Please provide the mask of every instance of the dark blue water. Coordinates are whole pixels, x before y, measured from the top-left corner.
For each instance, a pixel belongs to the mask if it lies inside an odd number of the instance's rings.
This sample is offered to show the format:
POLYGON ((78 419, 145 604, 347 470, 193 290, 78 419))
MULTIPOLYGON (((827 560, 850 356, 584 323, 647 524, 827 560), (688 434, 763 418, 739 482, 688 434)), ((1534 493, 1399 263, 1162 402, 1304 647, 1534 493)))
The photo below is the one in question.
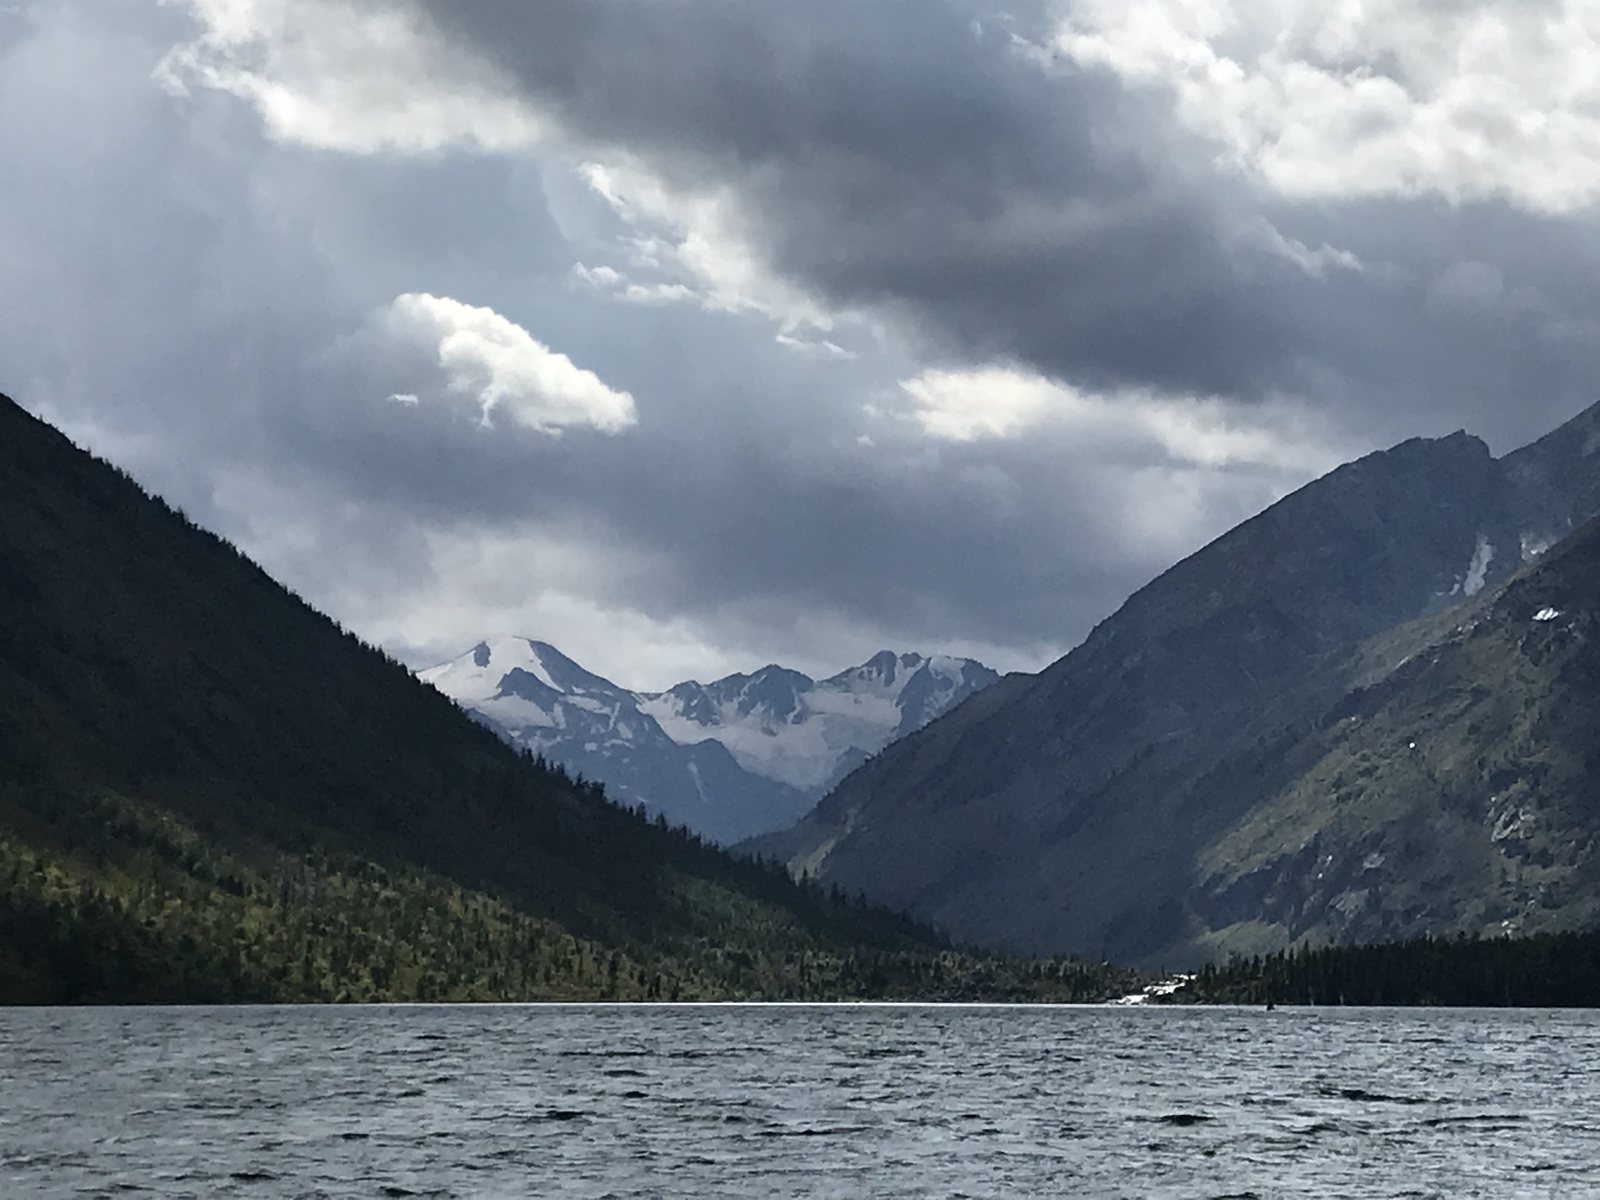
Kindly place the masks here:
POLYGON ((0 1196, 11 1197, 769 1197, 1543 1197, 1600 1197, 1600 1014, 1511 1011, 856 1007, 442 1007, 0 1010, 0 1196))

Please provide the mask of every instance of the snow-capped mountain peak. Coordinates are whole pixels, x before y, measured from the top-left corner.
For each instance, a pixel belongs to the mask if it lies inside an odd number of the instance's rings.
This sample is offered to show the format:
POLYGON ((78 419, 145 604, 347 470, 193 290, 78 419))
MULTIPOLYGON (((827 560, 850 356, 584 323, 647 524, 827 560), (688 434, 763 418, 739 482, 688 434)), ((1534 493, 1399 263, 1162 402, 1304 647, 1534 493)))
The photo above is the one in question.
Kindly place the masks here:
POLYGON ((582 743, 592 753, 603 747, 633 746, 664 735, 639 712, 634 694, 588 671, 550 645, 527 638, 504 638, 483 642, 456 659, 420 673, 422 678, 517 741, 543 752, 552 737, 570 738, 582 732, 582 743), (553 732, 534 736, 534 730, 553 732))
POLYGON ((709 684, 683 683, 665 692, 640 695, 641 709, 656 719, 671 738, 682 743, 710 736, 723 743, 745 769, 820 795, 847 772, 896 738, 924 725, 999 676, 975 660, 893 653, 886 649, 861 664, 819 682, 785 667, 768 666, 751 675, 735 674, 709 684))
POLYGON ((422 678, 465 705, 491 699, 503 692, 507 677, 518 671, 556 694, 631 695, 603 678, 587 671, 550 644, 521 637, 508 637, 482 642, 460 657, 420 673, 422 678))
POLYGON ((422 672, 420 676, 513 742, 602 781, 617 798, 654 809, 724 841, 785 827, 802 815, 834 782, 896 738, 919 728, 999 676, 975 660, 880 652, 865 662, 821 681, 776 664, 702 684, 692 680, 658 693, 634 693, 592 673, 547 643, 519 636, 483 641, 457 658, 422 672))

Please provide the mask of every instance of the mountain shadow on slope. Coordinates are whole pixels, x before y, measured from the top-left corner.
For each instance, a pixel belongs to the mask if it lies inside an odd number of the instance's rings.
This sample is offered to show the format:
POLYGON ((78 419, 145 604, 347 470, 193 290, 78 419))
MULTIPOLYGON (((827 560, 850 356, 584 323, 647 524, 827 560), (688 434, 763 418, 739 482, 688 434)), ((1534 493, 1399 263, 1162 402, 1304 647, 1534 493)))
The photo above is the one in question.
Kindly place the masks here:
POLYGON ((409 672, 308 607, 226 543, 206 533, 0 396, 0 1001, 620 997, 1094 994, 1111 976, 1068 962, 1035 978, 1029 965, 959 954, 929 928, 814 885, 798 887, 777 869, 731 858, 684 831, 609 802, 601 789, 514 751, 409 672))
MULTIPOLYGON (((1073 952, 1147 962, 1197 962, 1222 948, 1271 950, 1298 936, 1351 936, 1354 927, 1336 917, 1279 919, 1232 888, 1231 861, 1214 853, 1274 797, 1293 792, 1323 758, 1314 735, 1352 689, 1370 680, 1381 654, 1362 645, 1406 622, 1434 615, 1449 628, 1452 609, 1488 596, 1542 546, 1594 515, 1600 431, 1599 406, 1531 446, 1497 462, 1481 442, 1464 434, 1409 442, 1340 467, 1229 532, 1137 592, 1078 648, 1037 676, 1009 679, 891 748, 850 777, 794 830, 749 846, 787 860, 795 872, 858 888, 973 939, 1026 952, 1073 952)), ((1476 874, 1429 911, 1379 922, 1389 935, 1478 926, 1494 906, 1467 899, 1476 874)), ((1318 866, 1308 856, 1282 866, 1284 878, 1314 877, 1318 866)), ((1286 854, 1311 854, 1297 842, 1276 848, 1286 854)), ((1356 904, 1341 890, 1325 903, 1356 904)))

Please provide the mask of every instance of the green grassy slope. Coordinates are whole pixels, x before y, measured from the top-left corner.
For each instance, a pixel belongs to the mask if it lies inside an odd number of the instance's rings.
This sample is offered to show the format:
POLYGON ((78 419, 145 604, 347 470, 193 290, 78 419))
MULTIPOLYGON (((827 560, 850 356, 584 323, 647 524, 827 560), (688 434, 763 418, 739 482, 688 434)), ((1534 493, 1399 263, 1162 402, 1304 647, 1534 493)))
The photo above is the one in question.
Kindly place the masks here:
POLYGON ((1072 963, 1009 963, 953 953, 934 933, 889 912, 793 883, 779 870, 731 857, 607 802, 599 789, 519 756, 400 666, 313 611, 225 543, 200 529, 0 396, 0 1000, 527 998, 569 996, 1097 995, 1120 985, 1109 973, 1072 963))

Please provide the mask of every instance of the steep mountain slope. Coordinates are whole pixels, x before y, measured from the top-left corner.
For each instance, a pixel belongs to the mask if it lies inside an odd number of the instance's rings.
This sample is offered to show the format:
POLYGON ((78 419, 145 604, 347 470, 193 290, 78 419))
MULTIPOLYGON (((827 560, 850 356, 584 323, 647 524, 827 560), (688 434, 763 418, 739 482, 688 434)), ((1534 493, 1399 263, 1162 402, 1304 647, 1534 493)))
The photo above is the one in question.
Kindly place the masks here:
POLYGON ((0 1001, 256 999, 1095 994, 1109 978, 1064 962, 1047 969, 953 955, 929 930, 729 856, 607 801, 598 788, 535 765, 403 668, 317 614, 223 542, 197 528, 0 396, 0 1001))
POLYGON ((685 682, 663 693, 633 693, 585 670, 552 646, 520 637, 481 643, 455 660, 423 672, 421 676, 514 743, 604 784, 616 798, 666 815, 718 841, 729 842, 790 826, 815 804, 828 787, 895 738, 920 727, 999 677, 975 660, 881 652, 866 663, 820 682, 776 665, 710 683, 685 682))
POLYGON ((1278 749, 1297 768, 1293 782, 1269 794, 1200 855, 1194 911, 1208 931, 1204 942, 1228 950, 1293 940, 1377 942, 1440 932, 1521 933, 1585 929, 1600 926, 1600 520, 1572 535, 1538 563, 1441 626, 1435 619, 1397 630, 1364 649, 1382 661, 1404 651, 1398 665, 1354 689, 1314 727, 1278 749))
MULTIPOLYGON (((751 845, 823 880, 858 887, 973 939, 1036 951, 1072 950, 1126 959, 1197 958, 1216 932, 1198 897, 1205 853, 1309 766, 1287 751, 1374 668, 1361 643, 1396 626, 1485 593, 1541 545, 1594 515, 1600 411, 1592 409, 1555 433, 1497 463, 1482 443, 1461 433, 1440 440, 1415 440, 1339 468, 1225 535, 1143 588, 1075 650, 1036 677, 1009 680, 899 743, 849 777, 795 830, 751 845)), ((1246 920, 1239 910, 1227 911, 1230 926, 1246 920)))

